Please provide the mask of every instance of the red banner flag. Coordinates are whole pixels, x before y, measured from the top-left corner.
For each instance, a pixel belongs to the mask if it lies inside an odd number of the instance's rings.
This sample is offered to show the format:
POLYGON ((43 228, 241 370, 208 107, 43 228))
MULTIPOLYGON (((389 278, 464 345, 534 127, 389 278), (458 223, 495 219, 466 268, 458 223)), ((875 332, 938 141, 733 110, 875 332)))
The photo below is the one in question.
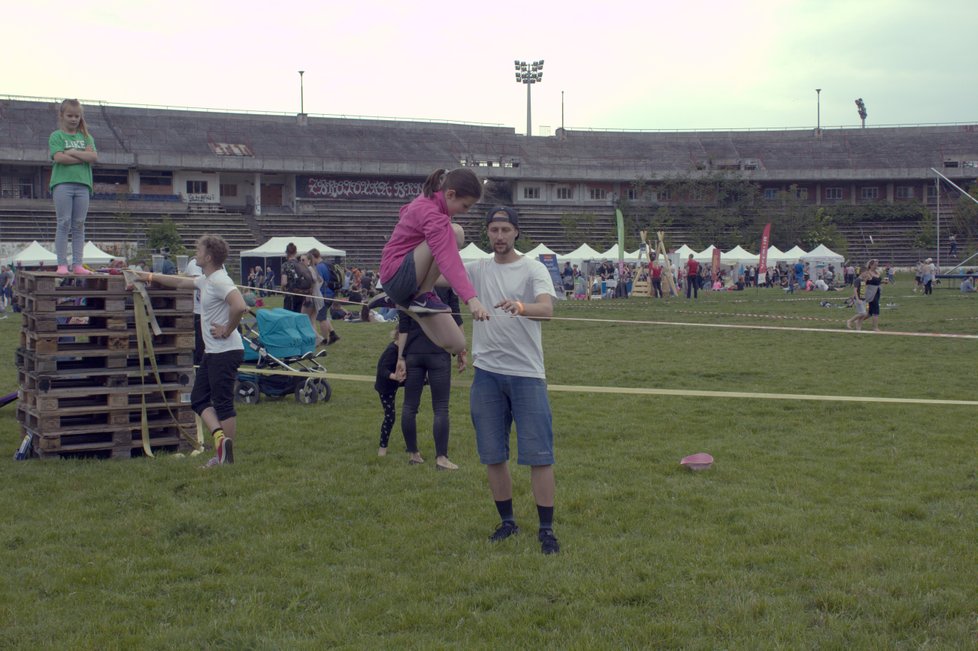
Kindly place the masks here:
POLYGON ((767 273, 767 258, 770 236, 771 224, 767 223, 763 231, 759 255, 758 275, 767 273))

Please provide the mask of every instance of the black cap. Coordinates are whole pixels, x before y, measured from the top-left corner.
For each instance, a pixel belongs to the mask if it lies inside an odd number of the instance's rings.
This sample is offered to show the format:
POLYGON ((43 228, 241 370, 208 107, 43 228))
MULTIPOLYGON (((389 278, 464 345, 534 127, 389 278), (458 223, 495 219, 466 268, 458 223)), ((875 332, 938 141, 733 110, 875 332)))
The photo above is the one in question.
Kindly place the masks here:
POLYGON ((495 221, 501 221, 510 223, 519 231, 519 216, 515 208, 500 205, 494 207, 489 210, 486 216, 486 226, 495 221))

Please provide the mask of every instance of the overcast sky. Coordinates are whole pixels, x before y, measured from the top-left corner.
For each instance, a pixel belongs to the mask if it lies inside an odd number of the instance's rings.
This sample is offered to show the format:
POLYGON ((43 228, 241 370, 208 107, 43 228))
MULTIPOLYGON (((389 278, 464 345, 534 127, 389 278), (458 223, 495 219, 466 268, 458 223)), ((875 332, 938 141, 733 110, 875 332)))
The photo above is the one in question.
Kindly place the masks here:
POLYGON ((526 86, 515 82, 513 59, 545 60, 543 83, 532 86, 533 129, 560 127, 563 118, 567 128, 653 129, 770 128, 814 127, 818 105, 815 88, 821 88, 821 126, 858 125, 854 98, 865 98, 869 125, 978 122, 978 1, 877 0, 569 1, 424 2, 367 0, 266 2, 215 0, 86 0, 82 2, 22 1, 5 3, 0 94, 57 98, 72 97, 108 102, 297 113, 300 101, 298 70, 304 70, 305 112, 312 114, 377 116, 500 124, 526 132, 526 86))

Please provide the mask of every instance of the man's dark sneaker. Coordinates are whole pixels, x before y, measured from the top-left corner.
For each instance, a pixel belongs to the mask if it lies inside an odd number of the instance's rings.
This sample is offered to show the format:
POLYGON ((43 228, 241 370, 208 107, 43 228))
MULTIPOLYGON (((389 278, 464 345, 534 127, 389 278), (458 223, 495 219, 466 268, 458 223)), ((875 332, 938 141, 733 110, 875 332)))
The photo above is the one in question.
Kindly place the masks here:
POLYGON ((493 534, 489 538, 489 542, 498 542, 510 537, 518 533, 519 529, 515 522, 505 521, 498 525, 493 534))
POLYGON ((220 465, 231 464, 234 462, 233 453, 233 441, 225 436, 220 439, 217 451, 217 457, 220 465))
POLYGON ((331 331, 328 338, 327 343, 327 345, 330 345, 334 343, 340 339, 339 335, 337 335, 335 331, 331 331))
POLYGON ((397 307, 391 299, 384 293, 379 293, 368 302, 368 308, 371 309, 387 308, 394 309, 397 307))
POLYGON ((422 314, 435 313, 451 312, 451 308, 442 302, 434 292, 428 292, 418 296, 412 301, 408 307, 409 311, 422 314))
POLYGON ((538 534, 538 540, 540 541, 542 553, 548 555, 558 553, 560 549, 559 543, 551 529, 541 529, 538 534))

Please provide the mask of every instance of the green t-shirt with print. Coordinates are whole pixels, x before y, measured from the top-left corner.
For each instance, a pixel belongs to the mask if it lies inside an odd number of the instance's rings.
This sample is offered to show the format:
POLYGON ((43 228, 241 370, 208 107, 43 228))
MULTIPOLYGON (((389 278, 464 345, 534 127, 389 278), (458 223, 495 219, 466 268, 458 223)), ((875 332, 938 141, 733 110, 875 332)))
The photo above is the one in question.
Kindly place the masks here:
MULTIPOLYGON (((71 165, 54 162, 49 187, 52 191, 56 185, 63 183, 78 183, 88 186, 91 191, 93 188, 93 177, 91 164, 83 162, 71 165)), ((72 135, 61 130, 56 130, 49 136, 49 144, 50 156, 52 160, 57 152, 66 152, 72 150, 85 150, 89 145, 95 150, 94 140, 90 135, 86 137, 83 133, 79 132, 72 135)))

